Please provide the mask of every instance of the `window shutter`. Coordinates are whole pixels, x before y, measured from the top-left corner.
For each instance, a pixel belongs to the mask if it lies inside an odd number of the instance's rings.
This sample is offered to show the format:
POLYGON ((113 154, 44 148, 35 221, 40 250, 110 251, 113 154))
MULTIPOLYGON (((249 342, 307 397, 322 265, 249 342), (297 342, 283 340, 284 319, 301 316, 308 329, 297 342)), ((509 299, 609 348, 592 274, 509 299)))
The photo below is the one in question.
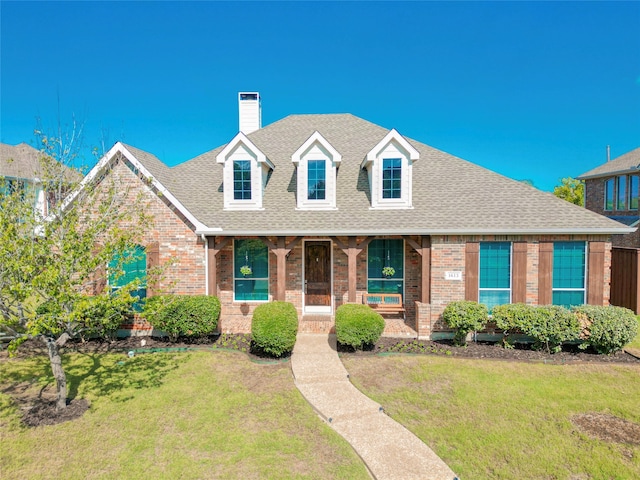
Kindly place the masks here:
POLYGON ((147 297, 150 297, 154 295, 154 289, 157 285, 155 283, 155 278, 153 274, 149 278, 149 272, 152 272, 155 267, 159 266, 160 261, 159 256, 159 242, 154 242, 146 246, 146 257, 147 287, 147 297))
POLYGON ((513 242, 512 287, 512 303, 526 303, 526 295, 527 285, 526 281, 527 267, 527 242, 513 242))
POLYGON ((552 303, 552 282, 553 262, 554 246, 553 242, 540 242, 539 247, 538 285, 538 305, 548 305, 552 303))
POLYGON ((479 283, 478 285, 479 261, 479 242, 469 242, 466 244, 465 265, 465 299, 469 301, 478 301, 479 283))
POLYGON ((603 305, 604 299, 604 270, 605 242, 589 242, 588 247, 588 269, 587 292, 587 303, 591 305, 603 305))

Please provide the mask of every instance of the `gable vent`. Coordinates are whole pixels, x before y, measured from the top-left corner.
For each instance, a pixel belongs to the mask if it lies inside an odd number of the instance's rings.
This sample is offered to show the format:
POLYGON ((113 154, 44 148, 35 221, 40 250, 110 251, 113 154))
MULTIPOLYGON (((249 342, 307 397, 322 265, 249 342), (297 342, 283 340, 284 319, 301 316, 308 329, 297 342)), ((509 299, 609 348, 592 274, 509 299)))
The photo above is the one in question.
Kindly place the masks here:
POLYGON ((240 92, 238 97, 239 103, 239 131, 247 135, 261 128, 261 111, 260 96, 258 92, 240 92))

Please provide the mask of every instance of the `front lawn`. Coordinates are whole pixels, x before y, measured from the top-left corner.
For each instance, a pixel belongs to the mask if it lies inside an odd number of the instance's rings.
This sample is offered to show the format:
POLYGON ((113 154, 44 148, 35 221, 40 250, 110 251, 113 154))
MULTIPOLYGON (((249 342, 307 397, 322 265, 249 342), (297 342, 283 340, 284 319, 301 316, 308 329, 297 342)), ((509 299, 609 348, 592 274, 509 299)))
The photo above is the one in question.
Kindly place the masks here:
POLYGON ((463 479, 640 479, 640 365, 590 364, 561 365, 421 356, 362 357, 345 356, 343 361, 355 385, 383 406, 388 414, 411 430, 431 447, 463 479))
POLYGON ((0 361, 0 469, 4 478, 43 479, 85 479, 112 478, 133 479, 274 478, 369 478, 361 461, 346 442, 319 419, 294 386, 288 363, 265 365, 252 364, 245 354, 225 352, 194 352, 190 353, 160 353, 140 355, 130 359, 121 354, 67 354, 64 359, 72 397, 85 397, 92 405, 81 418, 61 424, 28 428, 21 425, 16 405, 10 396, 38 393, 46 385, 45 392, 51 389, 52 379, 48 360, 44 357, 0 361))

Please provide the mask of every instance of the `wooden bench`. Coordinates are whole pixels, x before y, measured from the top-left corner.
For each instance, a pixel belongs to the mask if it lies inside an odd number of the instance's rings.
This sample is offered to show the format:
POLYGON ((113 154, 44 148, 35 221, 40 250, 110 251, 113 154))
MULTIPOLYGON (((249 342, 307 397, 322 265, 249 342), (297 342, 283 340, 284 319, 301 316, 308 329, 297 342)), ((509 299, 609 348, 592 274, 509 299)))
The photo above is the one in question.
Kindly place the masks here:
POLYGON ((362 299, 362 303, 368 305, 379 313, 384 316, 386 314, 401 315, 404 320, 405 316, 405 309, 402 302, 402 294, 382 293, 364 293, 362 299))

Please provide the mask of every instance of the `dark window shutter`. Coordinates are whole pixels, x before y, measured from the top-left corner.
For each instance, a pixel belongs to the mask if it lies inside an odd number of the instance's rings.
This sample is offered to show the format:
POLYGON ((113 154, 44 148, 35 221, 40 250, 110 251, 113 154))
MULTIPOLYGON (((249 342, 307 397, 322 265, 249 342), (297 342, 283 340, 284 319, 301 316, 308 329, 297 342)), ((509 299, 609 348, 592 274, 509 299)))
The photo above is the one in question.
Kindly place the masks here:
POLYGON ((553 242, 540 242, 539 247, 538 285, 538 305, 548 305, 552 303, 552 282, 553 264, 554 246, 553 242))
POLYGON ((588 259, 587 299, 587 303, 591 305, 603 305, 604 299, 604 290, 605 242, 589 242, 588 259))
POLYGON ((154 290, 157 285, 155 284, 153 272, 154 267, 158 267, 160 262, 159 255, 159 242, 154 242, 146 246, 146 261, 147 283, 147 297, 150 297, 154 295, 154 290), (151 276, 148 272, 152 272, 151 276))
POLYGON ((527 283, 526 284, 527 266, 527 242, 513 242, 512 276, 512 303, 526 303, 527 283))
POLYGON ((465 299, 471 301, 478 301, 479 283, 478 285, 479 277, 478 279, 479 269, 479 242, 469 242, 466 244, 465 265, 465 299))

